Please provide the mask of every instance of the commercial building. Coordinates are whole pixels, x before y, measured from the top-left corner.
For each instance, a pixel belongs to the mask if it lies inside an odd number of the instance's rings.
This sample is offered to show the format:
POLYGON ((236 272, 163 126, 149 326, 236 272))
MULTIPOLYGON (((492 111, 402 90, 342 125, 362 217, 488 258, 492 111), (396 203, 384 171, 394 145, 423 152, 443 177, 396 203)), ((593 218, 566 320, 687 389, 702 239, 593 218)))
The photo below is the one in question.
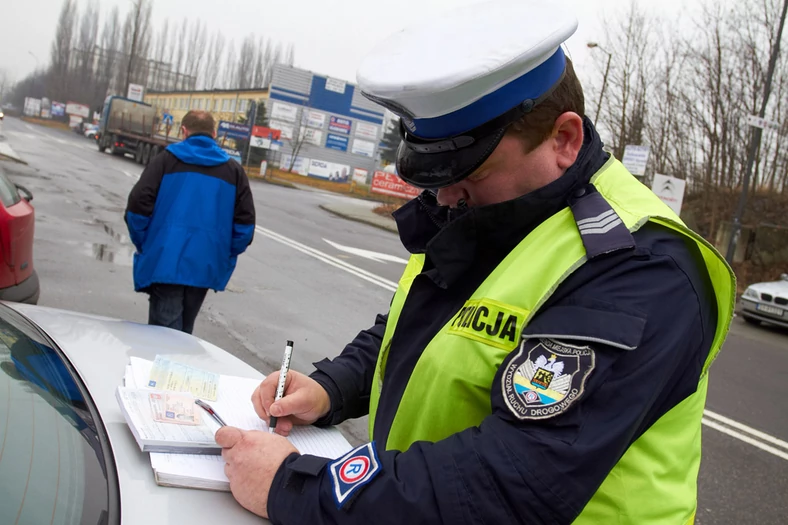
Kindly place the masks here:
POLYGON ((143 100, 159 109, 159 115, 172 115, 173 130, 179 130, 181 120, 189 110, 207 110, 213 112, 222 137, 222 129, 229 130, 221 145, 237 150, 231 153, 242 157, 247 164, 256 165, 264 159, 270 164, 302 175, 340 182, 348 182, 352 179, 366 184, 377 164, 379 146, 386 120, 386 110, 365 98, 354 84, 282 64, 274 66, 271 82, 267 89, 183 91, 149 91, 143 100), (260 111, 264 106, 264 114, 257 114, 257 127, 251 123, 255 106, 260 111))
POLYGON ((252 106, 252 102, 261 102, 266 103, 269 95, 267 89, 251 89, 249 90, 205 90, 183 91, 150 91, 144 96, 144 101, 158 108, 160 115, 169 114, 173 117, 174 129, 178 129, 183 116, 190 110, 206 110, 212 112, 216 121, 238 122, 240 116, 246 118, 248 112, 252 106))
POLYGON ((365 98, 354 84, 288 66, 278 65, 274 69, 270 87, 269 101, 266 106, 268 128, 281 131, 278 154, 272 160, 283 169, 289 169, 302 175, 348 183, 351 178, 365 183, 374 169, 385 116, 385 109, 365 98))

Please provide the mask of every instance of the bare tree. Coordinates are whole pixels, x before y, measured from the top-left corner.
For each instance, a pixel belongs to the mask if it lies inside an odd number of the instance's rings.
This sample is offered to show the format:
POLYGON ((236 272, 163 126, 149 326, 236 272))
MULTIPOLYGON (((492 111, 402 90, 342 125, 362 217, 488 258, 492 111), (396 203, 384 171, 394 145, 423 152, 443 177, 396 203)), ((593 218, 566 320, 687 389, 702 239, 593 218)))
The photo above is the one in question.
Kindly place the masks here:
POLYGON ((10 89, 11 80, 8 71, 4 69, 0 69, 0 101, 3 101, 7 93, 10 89))
POLYGON ((225 38, 220 31, 215 31, 208 50, 208 57, 206 63, 202 84, 205 89, 213 89, 218 87, 219 76, 221 71, 222 60, 224 56, 225 46, 225 38))
MULTIPOLYGON (((639 5, 636 0, 632 0, 627 12, 609 26, 604 47, 612 56, 605 97, 602 104, 602 119, 598 126, 610 135, 615 157, 622 158, 626 144, 640 144, 643 138, 648 110, 648 99, 652 73, 652 66, 656 47, 653 36, 654 21, 639 5)), ((596 55, 597 60, 607 60, 607 56, 596 55)), ((599 70, 606 70, 600 66, 599 70)))
POLYGON ((267 47, 270 45, 268 39, 260 37, 259 42, 256 47, 254 66, 254 72, 252 84, 255 87, 265 87, 266 69, 265 56, 267 47))
MULTIPOLYGON (((96 98, 95 87, 96 80, 92 77, 95 66, 99 33, 99 21, 100 15, 99 6, 95 1, 91 1, 84 10, 79 25, 79 33, 76 50, 77 55, 72 73, 77 93, 92 99, 96 98)), ((96 100, 90 100, 91 105, 96 100)))
POLYGON ((75 30, 77 13, 75 1, 65 0, 62 5, 55 36, 51 49, 51 62, 49 74, 53 96, 62 99, 69 97, 71 56, 75 40, 75 30))
POLYGON ((256 41, 254 35, 249 35, 243 39, 241 44, 234 82, 234 87, 241 89, 247 89, 251 87, 253 81, 255 62, 256 41))
POLYGON ((189 23, 188 19, 184 19, 179 31, 173 31, 173 40, 170 42, 175 52, 172 56, 172 67, 176 74, 175 90, 182 89, 183 85, 181 74, 185 65, 187 52, 186 43, 188 32, 188 27, 189 23))
POLYGON ((188 47, 187 51, 188 57, 185 67, 186 73, 191 77, 196 79, 199 74, 203 63, 207 45, 207 32, 205 27, 198 19, 193 26, 188 41, 188 47))
POLYGON ((283 63, 286 65, 291 67, 294 66, 295 56, 295 46, 291 43, 287 45, 286 56, 283 63))
POLYGON ((142 69, 147 57, 150 40, 150 29, 152 9, 151 0, 134 0, 132 8, 128 14, 124 26, 124 41, 127 61, 124 85, 126 92, 135 75, 143 75, 142 69))
POLYGON ((118 36, 121 30, 120 14, 118 8, 114 7, 111 12, 110 16, 105 20, 101 35, 101 45, 103 52, 100 58, 97 68, 99 72, 99 76, 96 88, 97 93, 105 97, 116 84, 118 77, 117 72, 118 68, 121 64, 120 42, 118 36))
POLYGON ((227 53, 224 62, 224 66, 220 78, 220 83, 219 87, 224 88, 231 88, 237 77, 237 58, 234 41, 230 40, 227 53))
POLYGON ((154 37, 152 47, 152 57, 154 61, 155 70, 152 80, 152 85, 153 89, 163 89, 165 85, 163 75, 166 69, 165 64, 165 57, 168 47, 167 42, 169 34, 169 19, 165 20, 154 37))

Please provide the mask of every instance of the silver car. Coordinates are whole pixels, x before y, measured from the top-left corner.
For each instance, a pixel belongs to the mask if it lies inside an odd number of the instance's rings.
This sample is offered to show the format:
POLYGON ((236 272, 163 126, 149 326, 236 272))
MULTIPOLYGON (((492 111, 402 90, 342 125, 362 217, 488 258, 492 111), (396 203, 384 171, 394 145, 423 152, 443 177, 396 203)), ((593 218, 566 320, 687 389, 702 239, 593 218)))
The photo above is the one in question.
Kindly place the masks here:
POLYGON ((92 524, 119 525, 208 524, 259 525, 266 522, 238 506, 230 493, 164 487, 156 484, 148 455, 140 451, 115 400, 115 388, 122 383, 126 364, 131 356, 152 359, 158 354, 220 373, 260 379, 259 373, 230 354, 196 337, 164 328, 34 306, 0 302, 0 524, 92 524))
POLYGON ((741 297, 742 310, 741 314, 746 321, 753 324, 759 324, 763 321, 776 324, 788 328, 788 274, 782 274, 779 281, 759 283, 749 286, 741 297))

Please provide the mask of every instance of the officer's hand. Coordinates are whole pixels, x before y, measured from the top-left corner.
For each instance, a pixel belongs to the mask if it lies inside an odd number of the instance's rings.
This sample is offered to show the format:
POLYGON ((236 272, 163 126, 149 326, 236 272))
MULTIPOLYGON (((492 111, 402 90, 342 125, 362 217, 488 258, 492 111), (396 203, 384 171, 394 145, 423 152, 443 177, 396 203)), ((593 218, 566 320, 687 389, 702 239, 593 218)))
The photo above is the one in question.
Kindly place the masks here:
POLYGON ((291 443, 281 436, 258 431, 245 431, 232 427, 222 427, 215 435, 216 442, 222 447, 222 456, 226 463, 225 473, 229 480, 231 491, 236 500, 246 509, 264 518, 268 518, 267 505, 268 497, 274 477, 281 464, 290 454, 299 452, 291 443))
POLYGON ((282 435, 287 436, 294 425, 308 425, 313 423, 318 419, 328 413, 330 406, 330 400, 327 393, 320 384, 303 374, 292 370, 288 372, 284 396, 274 404, 279 374, 274 373, 269 374, 253 393, 252 400, 256 414, 268 423, 272 414, 277 418, 276 432, 282 435))

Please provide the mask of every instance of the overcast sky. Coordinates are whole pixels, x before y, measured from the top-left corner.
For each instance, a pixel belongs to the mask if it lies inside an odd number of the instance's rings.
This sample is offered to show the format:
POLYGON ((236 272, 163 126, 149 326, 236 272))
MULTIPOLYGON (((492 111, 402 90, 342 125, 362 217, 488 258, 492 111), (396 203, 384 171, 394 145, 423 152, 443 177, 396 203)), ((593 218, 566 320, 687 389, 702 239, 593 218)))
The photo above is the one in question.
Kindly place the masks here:
MULTIPOLYGON (((449 10, 453 6, 475 3, 479 0, 398 0, 394 2, 379 2, 363 0, 153 0, 153 22, 155 27, 165 19, 199 18, 208 23, 211 29, 220 28, 227 37, 239 40, 251 32, 285 43, 293 43, 295 47, 296 66, 322 74, 355 82, 355 70, 366 52, 377 42, 415 20, 449 10)), ((44 67, 49 61, 49 52, 62 0, 2 0, 2 27, 0 31, 0 68, 5 69, 14 80, 19 80, 38 66, 44 67)), ((613 15, 626 9, 631 0, 563 0, 574 8, 580 23, 578 31, 568 42, 569 51, 581 71, 588 65, 589 52, 585 43, 603 38, 602 23, 605 15, 613 15)), ((700 0, 660 0, 659 5, 663 14, 676 13, 681 5, 697 4, 700 0)), ((132 0, 98 0, 102 13, 106 13, 115 5, 126 11, 132 0)), ((468 35, 468 41, 471 46, 476 35, 468 35)), ((80 0, 82 6, 89 0, 80 0)))

